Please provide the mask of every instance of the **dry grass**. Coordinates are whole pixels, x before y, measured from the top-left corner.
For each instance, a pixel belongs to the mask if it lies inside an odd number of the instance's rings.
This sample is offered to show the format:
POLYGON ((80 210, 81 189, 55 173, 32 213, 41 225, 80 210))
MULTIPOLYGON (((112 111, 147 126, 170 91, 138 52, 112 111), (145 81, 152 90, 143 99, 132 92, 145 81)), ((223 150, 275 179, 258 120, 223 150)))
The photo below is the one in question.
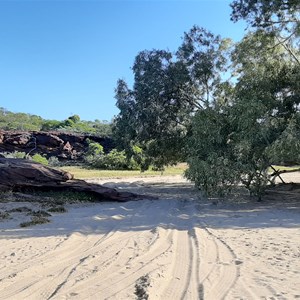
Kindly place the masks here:
POLYGON ((179 175, 183 174, 187 167, 187 165, 182 163, 171 167, 167 167, 164 172, 150 170, 143 172, 136 170, 131 171, 127 170, 107 170, 89 169, 82 167, 78 167, 70 166, 62 167, 61 169, 70 173, 73 174, 76 179, 104 178, 112 178, 135 177, 139 177, 143 176, 143 177, 159 175, 167 176, 174 175, 179 175))
POLYGON ((293 171, 298 169, 300 168, 299 164, 298 166, 283 166, 273 165, 273 167, 277 170, 283 171, 284 170, 289 171, 293 171))

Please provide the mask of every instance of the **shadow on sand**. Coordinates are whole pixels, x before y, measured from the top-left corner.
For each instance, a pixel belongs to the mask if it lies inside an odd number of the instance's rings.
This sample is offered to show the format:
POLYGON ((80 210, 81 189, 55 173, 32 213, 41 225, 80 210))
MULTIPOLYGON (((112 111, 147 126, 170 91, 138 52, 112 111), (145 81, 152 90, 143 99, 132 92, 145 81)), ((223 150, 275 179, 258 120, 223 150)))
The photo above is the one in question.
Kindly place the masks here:
MULTIPOLYGON (((19 228, 19 215, 15 214, 12 220, 0 221, 0 237, 5 238, 14 238, 71 235, 74 231, 85 235, 94 234, 107 234, 113 231, 137 231, 154 230, 158 227, 169 228, 180 230, 190 230, 197 227, 204 227, 225 229, 258 228, 265 228, 278 227, 291 228, 300 227, 300 205, 299 201, 282 202, 267 200, 261 203, 245 201, 235 202, 220 202, 216 205, 202 197, 197 190, 187 183, 179 184, 166 183, 146 184, 142 182, 110 182, 105 185, 145 195, 145 199, 150 195, 159 198, 155 200, 141 200, 122 203, 105 202, 99 203, 92 203, 70 204, 66 206, 68 212, 63 214, 52 214, 51 223, 27 228, 19 228)), ((24 206, 23 202, 20 206, 24 206)))

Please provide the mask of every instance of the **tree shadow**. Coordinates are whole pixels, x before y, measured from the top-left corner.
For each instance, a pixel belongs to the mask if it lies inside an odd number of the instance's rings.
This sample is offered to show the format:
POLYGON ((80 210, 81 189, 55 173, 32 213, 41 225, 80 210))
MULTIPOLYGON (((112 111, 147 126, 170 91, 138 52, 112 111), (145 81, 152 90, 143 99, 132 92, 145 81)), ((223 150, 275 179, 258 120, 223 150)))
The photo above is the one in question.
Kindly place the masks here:
POLYGON ((232 202, 212 202, 205 199, 190 184, 168 183, 145 184, 144 182, 113 182, 106 184, 120 189, 145 195, 145 200, 131 201, 122 203, 112 202, 66 204, 68 212, 63 214, 54 214, 50 217, 51 223, 25 228, 20 228, 17 214, 10 220, 0 222, 0 235, 5 238, 36 237, 70 235, 76 232, 86 235, 95 234, 107 234, 112 231, 131 232, 154 230, 158 227, 180 230, 189 230, 199 227, 206 227, 218 229, 258 229, 278 227, 289 228, 300 228, 300 201, 292 201, 288 203, 276 202, 271 199, 261 203, 245 201, 240 203, 232 202), (146 200, 149 195, 157 197, 157 200, 146 200))

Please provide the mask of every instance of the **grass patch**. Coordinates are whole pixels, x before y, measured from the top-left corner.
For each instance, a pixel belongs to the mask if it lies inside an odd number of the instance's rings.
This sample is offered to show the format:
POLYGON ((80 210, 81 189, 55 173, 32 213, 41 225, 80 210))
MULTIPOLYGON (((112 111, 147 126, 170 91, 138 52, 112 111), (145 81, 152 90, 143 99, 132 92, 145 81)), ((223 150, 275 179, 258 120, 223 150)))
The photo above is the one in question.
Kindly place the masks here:
POLYGON ((99 198, 95 195, 93 195, 86 192, 80 191, 82 192, 76 191, 56 191, 52 190, 54 191, 36 191, 35 190, 34 195, 42 198, 46 197, 48 199, 46 205, 53 206, 61 206, 65 204, 66 203, 89 202, 94 202, 99 198))
POLYGON ((63 170, 73 174, 76 179, 102 178, 117 178, 124 177, 157 176, 183 175, 184 171, 187 169, 187 165, 183 163, 171 167, 167 167, 164 172, 159 171, 147 170, 149 171, 142 172, 138 170, 103 170, 93 169, 76 166, 67 166, 60 168, 63 170))
POLYGON ((20 223, 20 227, 28 227, 41 224, 49 223, 50 221, 50 220, 44 217, 38 216, 33 216, 32 218, 31 216, 31 221, 25 222, 20 223))
MULTIPOLYGON (((300 168, 300 166, 283 166, 273 165, 273 168, 277 169, 275 170, 286 171, 294 171, 300 168)), ((274 170, 270 170, 271 172, 274 170)))

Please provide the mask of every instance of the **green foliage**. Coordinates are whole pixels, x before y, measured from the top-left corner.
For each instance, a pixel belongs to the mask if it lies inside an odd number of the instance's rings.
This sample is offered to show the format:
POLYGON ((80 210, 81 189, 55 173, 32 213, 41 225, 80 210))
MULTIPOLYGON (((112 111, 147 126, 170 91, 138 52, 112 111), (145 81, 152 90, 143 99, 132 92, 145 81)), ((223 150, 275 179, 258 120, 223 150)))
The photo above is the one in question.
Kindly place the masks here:
POLYGON ((121 112, 115 120, 114 133, 115 139, 119 142, 121 147, 126 149, 126 153, 130 153, 132 144, 137 144, 142 149, 149 159, 149 163, 164 165, 171 161, 176 161, 180 160, 180 156, 181 139, 185 136, 186 129, 183 124, 185 121, 181 119, 179 110, 186 110, 186 107, 176 101, 176 89, 179 90, 180 81, 180 77, 175 78, 176 72, 172 71, 179 66, 172 63, 171 59, 172 55, 165 51, 143 51, 137 57, 133 68, 135 75, 135 83, 133 92, 129 89, 124 81, 120 80, 117 87, 116 92, 117 105, 121 112), (152 139, 160 143, 160 147, 153 147, 152 139))
POLYGON ((223 40, 205 29, 194 26, 189 32, 184 35, 183 43, 177 52, 175 57, 170 52, 161 50, 142 51, 137 55, 133 66, 134 78, 134 83, 132 91, 122 79, 118 81, 116 91, 117 106, 120 110, 120 114, 115 119, 113 131, 116 140, 121 143, 121 147, 125 150, 129 158, 132 154, 132 144, 137 145, 143 150, 143 169, 147 169, 151 165, 162 170, 164 166, 174 164, 185 159, 186 155, 185 151, 186 137, 190 129, 191 117, 197 110, 217 104, 215 97, 222 83, 220 72, 225 71, 228 40, 223 40))
POLYGON ((31 130, 38 130, 42 127, 43 119, 39 116, 22 113, 13 113, 9 111, 4 108, 0 108, 0 129, 7 130, 22 130, 26 131, 31 130))
POLYGON ((89 134, 101 136, 107 136, 111 135, 111 126, 109 123, 96 120, 94 122, 90 121, 81 121, 79 116, 78 115, 74 115, 63 121, 59 123, 55 129, 58 130, 77 133, 84 134, 89 134))
POLYGON ((78 115, 72 115, 74 116, 70 116, 68 119, 72 121, 74 122, 72 123, 79 123, 80 121, 80 116, 78 115))
POLYGON ((291 24, 299 27, 299 16, 300 6, 299 1, 295 0, 284 1, 280 0, 234 0, 231 5, 232 9, 231 19, 236 22, 241 19, 245 19, 252 27, 268 29, 274 30, 274 27, 278 29, 278 27, 286 30, 291 28, 291 24))
POLYGON ((151 165, 158 169, 181 160, 186 160, 189 165, 186 176, 209 195, 215 194, 224 195, 241 183, 253 194, 261 198, 268 184, 272 184, 274 180, 268 170, 273 163, 299 164, 300 136, 300 87, 299 50, 296 46, 298 33, 294 25, 282 26, 288 14, 295 16, 295 5, 291 2, 289 7, 281 5, 280 1, 271 1, 275 5, 270 7, 267 1, 237 1, 233 3, 233 19, 249 18, 251 25, 261 28, 245 36, 233 49, 230 40, 221 38, 202 28, 195 26, 185 35, 175 57, 167 51, 158 50, 144 51, 138 54, 133 67, 134 79, 133 89, 129 89, 124 80, 119 80, 116 90, 117 105, 121 112, 115 120, 113 130, 115 135, 125 149, 128 158, 134 158, 145 169, 151 165), (277 18, 283 23, 265 30, 277 18), (289 34, 283 41, 280 37, 280 33, 289 34), (137 145, 142 151, 135 151, 132 145, 137 145), (231 70, 231 78, 227 74, 231 70))
POLYGON ((56 120, 45 120, 42 125, 41 130, 44 131, 50 131, 58 129, 60 126, 61 122, 56 120))
POLYGON ((126 158, 125 153, 124 151, 118 151, 114 148, 112 151, 105 155, 100 156, 96 161, 95 164, 98 168, 103 169, 118 170, 127 169, 127 162, 126 158))
POLYGON ((86 140, 88 144, 88 149, 86 155, 90 156, 90 155, 94 156, 95 155, 100 155, 104 154, 104 150, 102 145, 98 143, 90 141, 89 139, 86 140))
POLYGON ((88 149, 84 158, 86 163, 92 167, 97 169, 114 170, 134 170, 142 168, 146 162, 145 163, 145 158, 143 154, 143 150, 138 146, 134 146, 130 147, 130 155, 129 152, 126 156, 125 150, 120 151, 116 149, 114 149, 107 154, 104 153, 104 150, 102 145, 98 143, 90 141, 91 140, 87 139, 88 149))
MULTIPOLYGON (((46 157, 43 156, 39 154, 35 154, 32 156, 30 156, 24 152, 20 152, 16 151, 15 152, 9 153, 0 153, 3 155, 7 158, 12 158, 27 159, 31 159, 36 162, 47 166, 49 163, 46 157)), ((51 166, 55 166, 52 164, 55 160, 55 163, 54 164, 58 163, 58 159, 55 157, 51 157, 51 166)), ((57 164, 56 166, 58 166, 57 164)))
POLYGON ((127 157, 131 157, 131 160, 133 167, 131 168, 135 169, 139 169, 139 168, 143 171, 149 168, 148 167, 149 162, 146 157, 142 148, 136 145, 134 145, 130 148, 131 150, 131 152, 129 156, 127 153, 127 157))
POLYGON ((225 73, 227 66, 227 51, 231 44, 230 39, 222 39, 220 35, 215 35, 209 31, 203 28, 194 25, 189 32, 184 34, 183 42, 176 53, 179 60, 185 67, 188 72, 188 82, 189 88, 187 92, 189 96, 189 102, 193 102, 195 107, 198 109, 202 109, 217 104, 217 98, 215 97, 219 89, 222 82, 221 76, 224 71, 225 73))
POLYGON ((14 113, 7 110, 3 108, 0 108, 0 129, 9 130, 40 131, 38 130, 47 131, 51 131, 60 130, 77 133, 84 134, 90 134, 100 136, 110 136, 112 133, 111 126, 110 122, 97 120, 93 121, 86 121, 80 120, 80 115, 75 115, 71 116, 67 119, 62 121, 54 120, 45 120, 38 116, 22 113, 14 113))
POLYGON ((209 195, 223 195, 229 192, 234 185, 239 182, 240 168, 239 162, 234 160, 232 153, 232 144, 230 141, 231 130, 227 114, 212 108, 210 108, 198 112, 193 119, 192 132, 188 140, 188 160, 189 167, 185 174, 187 178, 194 182, 197 187, 203 190, 209 195))
POLYGON ((268 184, 274 181, 267 169, 275 162, 282 162, 297 163, 299 158, 298 154, 300 129, 299 118, 300 91, 299 86, 299 68, 284 53, 284 49, 279 47, 273 47, 276 42, 274 36, 260 32, 246 36, 241 43, 237 45, 233 55, 235 71, 238 75, 236 84, 232 94, 232 100, 229 105, 221 107, 214 107, 197 112, 193 120, 191 135, 188 140, 189 144, 188 156, 189 168, 185 175, 196 183, 198 187, 204 190, 209 194, 221 194, 228 191, 241 182, 252 194, 261 198, 268 184))
POLYGON ((75 127, 75 124, 73 120, 69 118, 65 120, 60 124, 60 128, 66 128, 70 127, 71 128, 75 127))
POLYGON ((61 163, 57 157, 54 156, 50 156, 52 157, 49 157, 48 161, 48 165, 51 167, 57 167, 61 166, 61 163))
POLYGON ((262 30, 266 33, 272 34, 276 39, 276 43, 275 47, 281 46, 285 48, 287 54, 300 66, 300 54, 299 50, 300 46, 300 24, 299 20, 300 16, 300 2, 297 0, 290 0, 286 1, 278 0, 234 0, 231 5, 232 9, 231 19, 235 22, 242 19, 246 20, 249 25, 253 28, 262 30))
POLYGON ((32 160, 38 163, 42 164, 46 166, 48 165, 48 161, 47 158, 39 154, 35 154, 32 156, 32 160))
POLYGON ((112 170, 130 170, 139 169, 139 166, 137 162, 136 162, 132 159, 128 159, 126 155, 124 149, 123 151, 119 151, 116 149, 114 149, 107 154, 102 153, 102 154, 97 155, 88 155, 85 157, 85 161, 92 167, 97 169, 112 170))
POLYGON ((0 153, 3 155, 7 158, 14 158, 25 159, 26 157, 26 153, 24 152, 15 151, 10 153, 6 152, 0 153))
POLYGON ((276 140, 272 144, 268 149, 268 154, 271 161, 276 164, 286 164, 291 165, 296 164, 300 164, 300 114, 298 113, 295 117, 289 120, 285 128, 276 140))

